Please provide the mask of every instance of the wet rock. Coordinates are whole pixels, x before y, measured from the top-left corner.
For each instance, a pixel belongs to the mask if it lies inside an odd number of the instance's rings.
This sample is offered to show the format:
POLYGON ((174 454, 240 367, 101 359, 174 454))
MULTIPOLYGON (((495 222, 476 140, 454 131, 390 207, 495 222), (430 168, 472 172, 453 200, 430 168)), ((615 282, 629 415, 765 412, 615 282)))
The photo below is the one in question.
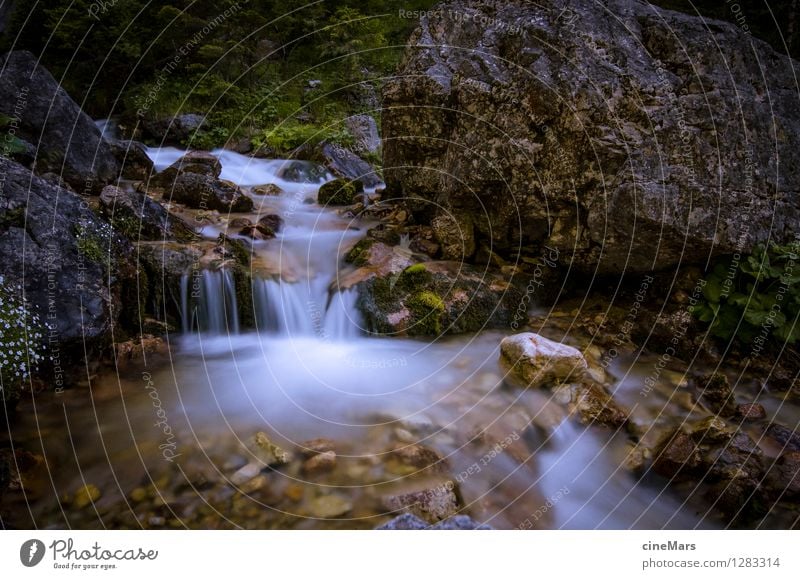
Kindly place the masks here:
POLYGON ((317 438, 305 441, 299 444, 300 453, 306 457, 310 457, 319 454, 331 451, 335 451, 335 444, 332 440, 324 438, 317 438))
POLYGON ((270 227, 260 224, 245 226, 239 231, 240 235, 256 240, 266 240, 276 238, 276 233, 270 227))
POLYGON ((745 404, 739 404, 736 408, 736 416, 745 421, 757 421, 766 418, 766 411, 762 405, 757 403, 749 403, 745 404))
POLYGON ((326 451, 315 455, 305 461, 302 467, 303 473, 311 476, 332 471, 336 468, 337 460, 336 453, 333 451, 326 451))
POLYGON ((145 119, 142 124, 144 134, 155 141, 160 146, 167 145, 186 146, 190 141, 195 132, 204 127, 206 123, 203 115, 191 113, 186 113, 171 117, 167 117, 156 119, 145 119))
POLYGON ((289 453, 272 442, 264 432, 258 432, 255 436, 256 456, 267 465, 272 466, 284 465, 290 462, 292 457, 289 453))
POLYGON ((726 442, 730 440, 734 433, 734 429, 727 424, 724 420, 716 416, 711 416, 689 425, 690 432, 692 437, 696 442, 705 444, 719 442, 726 442))
POLYGON ((766 428, 766 435, 780 445, 784 450, 800 451, 800 434, 781 425, 773 423, 766 428))
POLYGON ((523 380, 525 386, 535 388, 580 377, 588 368, 586 360, 579 350, 571 346, 551 340, 537 334, 528 332, 513 335, 503 339, 500 346, 501 352, 501 360, 508 365, 513 373, 523 380))
POLYGON ((100 491, 94 484, 87 484, 79 489, 75 494, 72 500, 72 505, 79 510, 95 503, 102 496, 100 491))
POLYGON ((357 181, 349 181, 345 179, 336 179, 324 184, 319 188, 317 202, 321 205, 327 206, 332 205, 350 205, 358 201, 357 196, 363 193, 363 185, 357 181))
POLYGON ((136 241, 141 240, 152 240, 173 239, 190 240, 197 236, 181 221, 171 216, 165 208, 145 195, 134 191, 126 191, 114 185, 108 185, 102 191, 100 197, 100 204, 101 210, 114 228, 129 239, 136 241))
POLYGON ((443 520, 456 514, 458 506, 457 498, 452 489, 452 483, 445 483, 436 487, 408 493, 384 497, 382 502, 384 507, 392 511, 398 511, 403 510, 431 523, 443 520))
POLYGON ((760 41, 754 48, 751 37, 734 23, 716 22, 710 31, 706 19, 627 0, 577 4, 571 0, 487 2, 476 0, 448 0, 423 19, 409 40, 401 66, 383 86, 383 167, 389 196, 404 196, 413 201, 415 214, 422 219, 451 213, 465 231, 472 226, 480 242, 509 258, 520 250, 533 256, 549 245, 570 256, 569 267, 591 274, 647 272, 737 251, 745 254, 778 232, 778 243, 791 238, 800 218, 794 192, 800 191, 800 174, 776 175, 767 171, 752 178, 739 150, 710 159, 720 139, 730 143, 746 141, 745 126, 781 126, 785 135, 778 143, 766 135, 751 141, 748 156, 755 166, 800 166, 800 139, 791 60, 760 41), (709 42, 742 56, 731 64, 723 52, 708 49, 709 42), (723 209, 719 209, 719 189, 731 192, 723 209), (697 94, 713 94, 709 104, 697 94))
POLYGON ((376 121, 373 117, 367 114, 356 114, 345 119, 345 126, 353 138, 354 142, 353 150, 357 154, 371 154, 379 151, 381 144, 376 121))
POLYGON ((255 186, 251 189, 254 194, 268 196, 281 196, 284 192, 278 185, 274 184, 264 184, 255 186))
POLYGON ((239 486, 253 479, 260 474, 263 466, 262 464, 255 462, 251 462, 242 467, 230 476, 230 482, 234 485, 239 486))
POLYGON ((571 392, 570 411, 579 413, 582 423, 592 425, 599 425, 616 429, 625 425, 628 419, 629 412, 617 404, 603 386, 595 382, 588 381, 570 385, 571 392))
POLYGON ((148 498, 148 494, 146 489, 141 487, 137 487, 130 492, 129 497, 133 503, 140 503, 148 498))
POLYGON ((434 470, 442 470, 446 468, 446 463, 442 457, 435 451, 425 446, 418 444, 398 444, 391 450, 391 455, 405 465, 417 469, 423 469, 434 466, 434 470))
POLYGON ((319 154, 320 159, 330 172, 337 177, 350 181, 358 181, 365 187, 374 187, 378 185, 382 182, 372 166, 351 151, 337 144, 326 143, 321 148, 319 154))
POLYGON ((488 328, 508 327, 521 298, 520 290, 504 276, 457 262, 436 261, 414 264, 410 251, 400 247, 390 247, 385 244, 368 239, 356 244, 346 258, 360 268, 339 280, 341 288, 357 287, 359 294, 357 305, 370 332, 380 335, 412 335, 433 336, 477 331, 488 328))
POLYGON ((153 170, 153 162, 147 154, 145 145, 137 141, 113 139, 105 137, 105 141, 109 144, 112 153, 121 168, 121 177, 125 179, 136 180, 145 180, 149 177, 153 170))
POLYGON ((353 509, 352 503, 342 496, 332 494, 318 497, 312 500, 309 505, 309 509, 311 516, 318 518, 332 518, 341 517, 353 509))
POLYGON ((64 90, 47 70, 38 63, 38 59, 28 51, 11 51, 4 55, 0 61, 0 113, 17 120, 16 135, 37 148, 34 167, 37 173, 53 172, 59 175, 77 191, 83 194, 98 194, 105 185, 115 180, 119 172, 119 167, 110 147, 92 120, 64 90))
POLYGON ((728 413, 734 400, 733 394, 727 377, 719 371, 705 377, 699 381, 698 386, 699 394, 702 401, 705 402, 709 409, 716 413, 728 413))
POLYGON ((398 516, 383 524, 376 528, 376 530, 492 530, 492 527, 479 523, 466 515, 457 515, 433 524, 429 524, 413 514, 408 513, 398 516))
POLYGON ((696 444, 688 434, 681 432, 677 432, 666 442, 656 454, 653 466, 654 471, 663 476, 671 479, 676 478, 683 479, 691 477, 701 462, 701 457, 696 444))
POLYGON ((409 246, 412 251, 426 255, 432 258, 438 257, 441 253, 439 244, 430 240, 419 238, 417 238, 412 240, 409 246))
POLYGON ((229 220, 227 225, 229 230, 232 229, 240 229, 248 227, 253 227, 253 224, 251 220, 245 217, 240 216, 229 220))
POLYGON ((303 499, 305 492, 303 486, 298 484, 290 483, 284 490, 284 497, 291 501, 296 503, 301 501, 303 499))
POLYGON ((240 188, 225 181, 214 178, 210 176, 194 173, 181 173, 170 183, 158 178, 159 188, 165 200, 181 203, 193 209, 212 210, 217 210, 221 212, 247 212, 252 210, 254 206, 253 201, 242 192, 240 188))
POLYGON ((276 214, 269 214, 259 219, 258 224, 260 227, 265 228, 275 233, 279 233, 283 227, 284 221, 282 217, 276 214))
POLYGON ((768 472, 768 483, 771 487, 779 496, 782 495, 789 499, 800 497, 800 452, 792 451, 783 454, 777 459, 768 472))

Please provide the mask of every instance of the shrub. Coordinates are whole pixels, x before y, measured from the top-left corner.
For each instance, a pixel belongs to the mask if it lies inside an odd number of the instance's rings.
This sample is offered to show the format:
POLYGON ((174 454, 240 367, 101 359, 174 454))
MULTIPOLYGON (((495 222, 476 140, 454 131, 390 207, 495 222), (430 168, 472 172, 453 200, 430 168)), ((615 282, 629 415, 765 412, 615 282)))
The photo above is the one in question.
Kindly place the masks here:
POLYGON ((800 265, 800 241, 785 245, 757 246, 752 255, 739 258, 728 257, 716 263, 706 278, 702 300, 692 307, 692 312, 699 320, 710 324, 709 331, 714 336, 729 341, 735 338, 743 342, 763 341, 769 336, 790 344, 795 343, 800 337, 800 326, 797 321, 800 310, 800 265))

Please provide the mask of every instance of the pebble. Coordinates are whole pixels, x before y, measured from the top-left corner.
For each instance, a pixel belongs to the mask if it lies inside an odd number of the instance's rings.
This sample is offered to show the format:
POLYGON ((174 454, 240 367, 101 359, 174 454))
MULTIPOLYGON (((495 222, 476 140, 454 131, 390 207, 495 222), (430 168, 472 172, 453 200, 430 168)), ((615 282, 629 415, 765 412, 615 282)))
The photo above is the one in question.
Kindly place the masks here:
POLYGON ((76 491, 72 502, 75 507, 79 509, 84 508, 98 500, 102 496, 100 491, 94 484, 88 484, 76 491))
POLYGON ((312 500, 309 506, 311 515, 318 518, 334 518, 344 515, 353 508, 352 504, 346 499, 338 495, 323 495, 312 500))
POLYGON ((252 462, 237 470, 230 478, 231 483, 238 486, 243 484, 257 476, 261 471, 262 466, 258 463, 252 462))
POLYGON ((760 420, 766 418, 766 412, 763 406, 757 403, 749 403, 747 404, 741 404, 737 406, 736 411, 737 416, 744 420, 760 420))
POLYGON ((311 457, 303 464, 302 471, 307 475, 313 475, 332 471, 336 466, 337 460, 336 453, 332 451, 327 451, 311 457))

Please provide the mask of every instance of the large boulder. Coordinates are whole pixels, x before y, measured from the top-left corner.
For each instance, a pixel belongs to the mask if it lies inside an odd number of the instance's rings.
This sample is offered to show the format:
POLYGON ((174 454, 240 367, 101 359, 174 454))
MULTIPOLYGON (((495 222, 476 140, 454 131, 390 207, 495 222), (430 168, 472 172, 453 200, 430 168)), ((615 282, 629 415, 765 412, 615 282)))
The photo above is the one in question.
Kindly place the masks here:
POLYGON ((193 233, 183 222, 169 214, 166 209, 146 195, 132 190, 125 190, 113 185, 109 185, 104 188, 100 196, 100 206, 104 215, 115 229, 131 240, 157 240, 178 238, 184 240, 188 240, 194 237, 193 233))
POLYGON ((379 152, 381 143, 376 121, 372 116, 365 114, 358 114, 347 118, 345 121, 346 128, 353 138, 354 142, 354 152, 358 154, 375 154, 379 152))
MULTIPOLYGON (((48 347, 54 366, 65 367, 71 363, 83 363, 84 349, 90 355, 109 342, 111 328, 122 319, 129 320, 137 315, 137 305, 133 247, 104 221, 94 213, 78 194, 59 187, 34 175, 19 164, 0 158, 0 173, 3 177, 0 199, 0 261, 3 265, 3 284, 22 287, 33 310, 51 326, 47 333, 48 347)), ((67 376, 56 375, 50 382, 57 384, 67 376)))
POLYGON ((147 190, 154 193, 161 193, 165 200, 178 202, 195 209, 216 210, 223 212, 247 212, 253 209, 254 203, 240 188, 231 182, 219 179, 221 172, 221 164, 218 158, 206 152, 197 151, 188 153, 164 170, 150 178, 147 184, 147 190))
POLYGON ((382 180, 373 167, 350 150, 337 144, 326 143, 321 146, 319 155, 321 161, 334 176, 351 181, 360 181, 366 188, 372 188, 382 184, 382 180))
POLYGON ((12 51, 3 56, 0 62, 0 112, 12 119, 18 137, 37 147, 34 169, 38 174, 50 172, 59 175, 78 192, 98 194, 103 186, 116 179, 119 169, 109 144, 102 138, 101 133, 94 123, 65 91, 47 70, 37 63, 36 57, 28 51, 12 51))
POLYGON ((147 179, 153 170, 153 163, 147 153, 145 145, 137 141, 106 138, 111 148, 112 153, 120 166, 120 176, 125 179, 136 180, 143 180, 147 179))
POLYGON ((603 273, 638 272, 671 267, 682 261, 704 262, 709 255, 750 251, 757 242, 788 240, 800 224, 797 195, 800 185, 800 118, 793 62, 733 25, 661 9, 639 0, 523 2, 490 3, 477 0, 453 0, 442 4, 420 20, 399 70, 386 84, 383 93, 383 165, 388 194, 406 196, 423 222, 451 213, 461 226, 439 229, 442 247, 461 245, 447 236, 474 237, 504 256, 537 255, 545 244, 561 251, 578 271, 603 273))
POLYGON ((185 146, 190 145, 190 141, 197 131, 205 127, 207 123, 203 115, 192 113, 186 113, 168 117, 154 119, 144 118, 142 125, 144 136, 154 141, 160 146, 167 145, 185 146))
POLYGON ((515 312, 522 300, 522 292, 505 276, 456 261, 432 261, 417 263, 410 250, 398 246, 392 247, 369 238, 360 242, 348 252, 346 259, 359 268, 339 280, 339 289, 357 288, 359 294, 357 305, 370 332, 380 335, 406 335, 435 336, 479 331, 487 328, 510 327, 515 312))

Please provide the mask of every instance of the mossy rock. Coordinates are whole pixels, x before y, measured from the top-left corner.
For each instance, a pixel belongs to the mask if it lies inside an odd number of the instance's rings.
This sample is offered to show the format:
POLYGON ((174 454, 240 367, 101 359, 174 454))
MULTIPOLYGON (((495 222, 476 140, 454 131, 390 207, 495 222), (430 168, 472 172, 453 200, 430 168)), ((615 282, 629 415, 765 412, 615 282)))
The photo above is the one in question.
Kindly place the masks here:
POLYGON ((445 311, 445 305, 443 300, 435 293, 429 290, 424 290, 418 292, 404 302, 413 315, 413 320, 408 332, 411 335, 439 335, 442 331, 442 318, 445 311))
POLYGON ((358 181, 349 181, 345 179, 336 179, 321 186, 318 193, 318 203, 321 205, 350 205, 358 201, 357 196, 363 193, 363 185, 358 181))
POLYGON ((364 238, 358 241, 349 251, 345 257, 345 261, 359 267, 363 266, 368 264, 369 254, 369 250, 375 242, 373 240, 364 238))

